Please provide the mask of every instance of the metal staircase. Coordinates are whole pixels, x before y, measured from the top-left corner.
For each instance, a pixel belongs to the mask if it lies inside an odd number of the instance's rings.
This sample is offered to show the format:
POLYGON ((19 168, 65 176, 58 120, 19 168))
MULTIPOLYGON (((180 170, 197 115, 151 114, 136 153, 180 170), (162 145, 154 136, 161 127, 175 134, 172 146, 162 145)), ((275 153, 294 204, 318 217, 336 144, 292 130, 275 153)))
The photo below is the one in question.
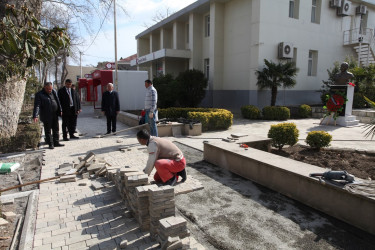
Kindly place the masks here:
POLYGON ((357 53, 358 59, 359 64, 363 66, 367 66, 371 64, 375 64, 375 38, 373 29, 366 28, 362 30, 358 29, 349 30, 344 32, 344 44, 352 47, 357 53))

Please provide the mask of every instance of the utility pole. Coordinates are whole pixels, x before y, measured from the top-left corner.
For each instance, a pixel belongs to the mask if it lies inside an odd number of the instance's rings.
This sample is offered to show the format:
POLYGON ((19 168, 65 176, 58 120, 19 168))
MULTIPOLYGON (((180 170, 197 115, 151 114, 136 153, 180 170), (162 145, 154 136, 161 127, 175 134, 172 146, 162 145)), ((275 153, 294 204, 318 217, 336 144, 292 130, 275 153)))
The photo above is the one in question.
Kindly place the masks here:
POLYGON ((114 31, 115 53, 115 82, 116 90, 118 93, 118 71, 117 54, 117 36, 116 19, 116 0, 113 1, 114 5, 114 31))
POLYGON ((84 78, 82 76, 82 56, 83 52, 79 51, 80 55, 80 78, 84 78))

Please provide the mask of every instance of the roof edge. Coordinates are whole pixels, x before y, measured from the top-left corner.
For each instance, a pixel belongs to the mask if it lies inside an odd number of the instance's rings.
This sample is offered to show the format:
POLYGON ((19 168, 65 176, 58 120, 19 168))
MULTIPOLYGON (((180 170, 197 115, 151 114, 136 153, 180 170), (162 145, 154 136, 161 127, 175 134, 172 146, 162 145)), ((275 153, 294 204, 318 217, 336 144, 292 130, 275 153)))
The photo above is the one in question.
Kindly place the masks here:
POLYGON ((209 2, 211 1, 209 0, 197 0, 197 1, 180 10, 166 18, 159 22, 142 32, 138 34, 135 38, 137 39, 142 36, 155 30, 159 28, 177 18, 191 11, 200 6, 209 2))

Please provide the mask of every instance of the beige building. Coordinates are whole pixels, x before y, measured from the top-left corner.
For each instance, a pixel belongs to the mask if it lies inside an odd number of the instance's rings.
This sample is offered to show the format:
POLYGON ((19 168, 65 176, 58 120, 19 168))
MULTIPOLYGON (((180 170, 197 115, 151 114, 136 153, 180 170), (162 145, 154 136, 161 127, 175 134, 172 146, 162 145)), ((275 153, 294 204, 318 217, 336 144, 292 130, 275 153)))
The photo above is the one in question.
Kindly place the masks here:
POLYGON ((264 59, 273 61, 292 60, 299 69, 296 86, 291 89, 279 89, 276 105, 319 104, 322 81, 328 79, 327 69, 332 68, 335 61, 343 61, 348 56, 354 57, 363 65, 374 63, 375 43, 374 31, 375 25, 375 5, 368 1, 348 0, 199 0, 137 35, 137 58, 130 63, 148 71, 150 77, 168 73, 176 76, 179 72, 194 68, 204 72, 209 82, 206 97, 201 105, 236 109, 247 104, 262 106, 269 105, 271 96, 270 91, 258 89, 255 71, 264 67, 264 59))
POLYGON ((80 66, 76 66, 68 65, 66 66, 68 73, 66 79, 70 79, 75 83, 77 82, 79 78, 85 78, 86 73, 87 74, 89 74, 93 71, 96 70, 96 67, 89 67, 83 66, 82 68, 82 72, 83 76, 80 75, 80 66))

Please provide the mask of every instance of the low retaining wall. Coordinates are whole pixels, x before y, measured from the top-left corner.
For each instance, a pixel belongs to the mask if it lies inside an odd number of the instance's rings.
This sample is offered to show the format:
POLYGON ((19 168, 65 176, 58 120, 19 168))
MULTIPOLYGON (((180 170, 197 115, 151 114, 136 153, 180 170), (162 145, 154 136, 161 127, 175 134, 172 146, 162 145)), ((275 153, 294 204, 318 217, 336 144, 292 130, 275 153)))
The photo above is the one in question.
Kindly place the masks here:
MULTIPOLYGON (((159 137, 180 136, 180 135, 193 136, 201 135, 202 133, 202 126, 199 122, 199 124, 193 124, 190 128, 190 124, 185 124, 174 122, 170 123, 172 124, 157 124, 158 132, 159 137)), ((119 121, 131 127, 137 126, 139 123, 139 116, 129 113, 121 111, 118 116, 118 121, 119 121)))
POLYGON ((326 169, 269 153, 252 148, 246 150, 237 144, 221 142, 210 142, 204 143, 204 160, 221 167, 248 179, 274 190, 323 212, 357 227, 372 234, 375 234, 375 200, 364 196, 352 193, 338 186, 324 182, 322 183, 318 180, 309 176, 310 173, 324 173, 326 169))

